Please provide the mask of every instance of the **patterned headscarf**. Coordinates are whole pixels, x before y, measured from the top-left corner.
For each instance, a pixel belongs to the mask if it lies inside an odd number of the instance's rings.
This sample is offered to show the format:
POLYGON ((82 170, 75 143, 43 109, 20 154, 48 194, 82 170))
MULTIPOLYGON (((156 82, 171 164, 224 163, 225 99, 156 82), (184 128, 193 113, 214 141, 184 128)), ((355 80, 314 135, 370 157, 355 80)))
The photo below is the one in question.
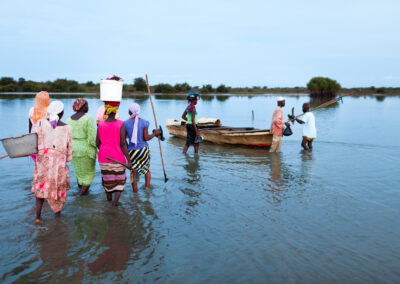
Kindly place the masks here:
POLYGON ((53 101, 49 106, 47 110, 47 117, 50 122, 53 128, 56 128, 57 124, 59 120, 59 116, 58 115, 64 110, 64 106, 62 102, 60 101, 53 101))
POLYGON ((73 109, 76 113, 77 112, 86 104, 87 104, 87 101, 83 98, 80 98, 76 99, 73 105, 73 109))
POLYGON ((130 117, 132 120, 134 117, 134 125, 132 133, 131 141, 135 146, 137 145, 138 127, 139 121, 140 107, 137 103, 133 103, 129 108, 130 112, 132 113, 130 117))
POLYGON ((107 115, 111 115, 109 114, 114 113, 116 114, 118 110, 120 103, 120 102, 105 101, 104 104, 105 102, 105 111, 107 115))
POLYGON ((40 91, 42 92, 37 93, 35 97, 35 105, 33 110, 32 119, 33 123, 37 123, 40 119, 42 119, 46 118, 46 112, 48 107, 50 103, 50 100, 48 92, 44 91, 40 91))

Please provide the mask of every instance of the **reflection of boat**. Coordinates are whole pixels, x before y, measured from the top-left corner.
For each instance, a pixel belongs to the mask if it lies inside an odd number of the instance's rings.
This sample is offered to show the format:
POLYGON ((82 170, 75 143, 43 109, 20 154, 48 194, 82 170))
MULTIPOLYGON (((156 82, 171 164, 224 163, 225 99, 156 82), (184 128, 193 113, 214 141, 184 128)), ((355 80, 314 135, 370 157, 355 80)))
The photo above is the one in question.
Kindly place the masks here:
MULTIPOLYGON (((267 130, 256 129, 251 127, 238 127, 220 126, 220 119, 199 119, 198 124, 200 135, 204 137, 204 140, 217 144, 232 144, 237 145, 260 146, 270 146, 272 142, 272 134, 267 130)), ((166 125, 170 134, 181 138, 186 138, 187 134, 186 129, 186 122, 172 119, 168 119, 166 125)))

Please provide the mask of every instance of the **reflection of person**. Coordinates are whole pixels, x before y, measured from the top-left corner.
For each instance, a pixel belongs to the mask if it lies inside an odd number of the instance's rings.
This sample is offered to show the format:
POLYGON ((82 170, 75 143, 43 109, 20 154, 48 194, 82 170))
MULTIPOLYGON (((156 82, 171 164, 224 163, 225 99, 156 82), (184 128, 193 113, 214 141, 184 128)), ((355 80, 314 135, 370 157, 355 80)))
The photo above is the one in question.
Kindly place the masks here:
POLYGON ((283 127, 284 125, 289 126, 289 123, 285 123, 283 119, 283 114, 282 109, 285 105, 285 101, 283 97, 279 97, 277 102, 277 106, 273 112, 272 121, 271 125, 270 130, 273 135, 272 142, 270 149, 270 152, 280 152, 281 147, 282 143, 283 127))
POLYGON ((301 145, 304 149, 305 150, 313 151, 312 150, 312 143, 316 136, 315 117, 313 113, 309 111, 310 107, 309 103, 304 103, 303 106, 303 110, 304 114, 302 118, 303 119, 296 119, 297 123, 303 124, 303 139, 301 145))
MULTIPOLYGON (((140 111, 140 107, 136 102, 130 105, 129 111, 130 119, 126 120, 124 123, 126 131, 126 135, 128 138, 128 151, 133 170, 134 168, 139 175, 144 173, 145 177, 145 185, 148 189, 150 186, 151 175, 150 170, 150 152, 147 141, 159 135, 159 131, 156 130, 151 134, 148 133, 148 128, 150 124, 147 120, 139 118, 140 111)), ((132 188, 134 192, 137 192, 137 178, 135 178, 132 184, 132 188)))
MULTIPOLYGON (((29 133, 36 133, 39 123, 40 120, 46 118, 46 112, 50 102, 49 94, 44 91, 40 91, 42 92, 37 93, 35 97, 35 103, 34 107, 31 108, 29 112, 29 133)), ((35 162, 37 154, 30 155, 35 162)))
POLYGON ((52 210, 56 213, 60 212, 66 200, 67 191, 70 187, 69 169, 67 163, 72 160, 72 138, 71 127, 60 121, 64 113, 64 107, 61 101, 53 101, 47 109, 48 121, 44 119, 40 120, 39 126, 37 131, 38 139, 38 154, 34 169, 33 185, 31 191, 36 194, 36 218, 35 222, 39 223, 44 200, 46 198, 52 210))
POLYGON ((187 137, 185 145, 183 149, 183 152, 185 155, 190 145, 193 145, 195 153, 198 153, 199 143, 195 139, 200 137, 200 133, 197 126, 198 121, 196 107, 195 107, 200 96, 196 91, 192 90, 187 95, 188 104, 189 104, 182 115, 182 119, 186 120, 187 137))
POLYGON ((109 102, 105 101, 105 108, 108 117, 105 121, 100 123, 98 126, 96 141, 97 146, 99 150, 98 158, 102 175, 102 183, 106 192, 107 200, 112 201, 112 193, 115 193, 114 201, 112 203, 113 206, 117 206, 121 194, 124 189, 124 185, 126 181, 125 167, 106 158, 108 157, 125 164, 127 161, 127 165, 130 169, 131 165, 126 143, 126 132, 123 121, 119 120, 115 118, 120 102, 109 102))
POLYGON ((78 182, 78 186, 81 190, 80 196, 87 193, 95 175, 95 166, 97 149, 96 146, 96 131, 93 118, 89 115, 87 113, 89 109, 88 102, 82 98, 78 98, 73 105, 73 109, 76 113, 71 116, 66 122, 72 127, 73 155, 72 165, 74 169, 74 172, 78 182))

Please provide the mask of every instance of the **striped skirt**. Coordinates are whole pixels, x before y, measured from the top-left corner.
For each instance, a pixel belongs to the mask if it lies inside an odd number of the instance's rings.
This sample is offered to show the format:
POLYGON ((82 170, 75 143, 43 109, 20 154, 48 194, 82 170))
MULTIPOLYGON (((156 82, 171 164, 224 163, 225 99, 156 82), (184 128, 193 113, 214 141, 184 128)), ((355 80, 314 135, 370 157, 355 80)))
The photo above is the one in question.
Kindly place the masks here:
POLYGON ((102 176, 102 184, 106 192, 123 191, 126 180, 125 167, 121 165, 112 163, 100 163, 99 162, 102 176))
POLYGON ((146 146, 141 149, 135 150, 130 150, 129 153, 130 158, 132 166, 138 173, 139 174, 146 174, 150 169, 150 154, 149 147, 146 146))

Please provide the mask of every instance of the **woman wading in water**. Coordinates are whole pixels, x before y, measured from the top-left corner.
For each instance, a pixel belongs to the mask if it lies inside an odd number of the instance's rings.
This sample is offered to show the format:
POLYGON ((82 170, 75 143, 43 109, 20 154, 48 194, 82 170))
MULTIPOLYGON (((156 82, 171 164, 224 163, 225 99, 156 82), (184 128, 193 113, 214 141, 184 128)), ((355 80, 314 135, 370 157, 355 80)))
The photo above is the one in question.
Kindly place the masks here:
POLYGON ((185 155, 190 145, 193 145, 195 153, 198 153, 199 145, 199 141, 200 135, 199 131, 197 127, 197 123, 198 121, 197 116, 196 105, 199 98, 200 100, 200 95, 195 91, 193 90, 188 93, 187 98, 189 104, 182 115, 182 119, 188 121, 186 122, 187 136, 186 143, 183 149, 183 152, 185 155))
POLYGON ((105 102, 105 111, 108 118, 99 124, 98 127, 96 142, 99 152, 98 158, 102 175, 102 183, 106 193, 107 200, 112 201, 112 206, 117 206, 121 194, 124 189, 124 187, 126 180, 125 167, 106 158, 108 157, 114 159, 122 163, 127 163, 127 167, 131 168, 131 164, 126 143, 126 131, 124 126, 124 122, 115 118, 120 102, 105 102), (112 200, 112 194, 115 193, 114 200, 112 200))
MULTIPOLYGON (((136 170, 139 175, 144 174, 145 176, 145 184, 146 188, 150 187, 151 176, 150 169, 150 152, 147 141, 159 135, 159 130, 154 130, 152 135, 148 133, 148 128, 150 124, 147 120, 139 118, 140 110, 140 106, 136 103, 134 103, 130 106, 129 111, 130 119, 126 120, 124 123, 128 140, 128 151, 133 170, 136 170)), ((138 183, 138 176, 136 176, 132 185, 133 192, 137 192, 138 188, 137 181, 138 183)))
POLYGON ((73 114, 67 121, 67 124, 71 126, 72 130, 73 152, 72 166, 73 166, 79 189, 81 190, 80 195, 86 195, 95 175, 95 166, 97 150, 96 145, 96 130, 93 118, 89 115, 87 113, 89 109, 88 102, 82 98, 77 98, 73 105, 73 110, 77 113, 73 114))
POLYGON ((63 103, 59 101, 53 101, 47 109, 48 120, 43 119, 39 121, 39 125, 37 130, 38 140, 38 151, 37 158, 34 169, 32 192, 36 194, 36 218, 35 222, 39 224, 43 203, 46 198, 52 210, 56 213, 60 212, 66 200, 66 196, 70 186, 69 169, 67 163, 72 160, 72 135, 70 126, 61 121, 64 111, 63 103))

